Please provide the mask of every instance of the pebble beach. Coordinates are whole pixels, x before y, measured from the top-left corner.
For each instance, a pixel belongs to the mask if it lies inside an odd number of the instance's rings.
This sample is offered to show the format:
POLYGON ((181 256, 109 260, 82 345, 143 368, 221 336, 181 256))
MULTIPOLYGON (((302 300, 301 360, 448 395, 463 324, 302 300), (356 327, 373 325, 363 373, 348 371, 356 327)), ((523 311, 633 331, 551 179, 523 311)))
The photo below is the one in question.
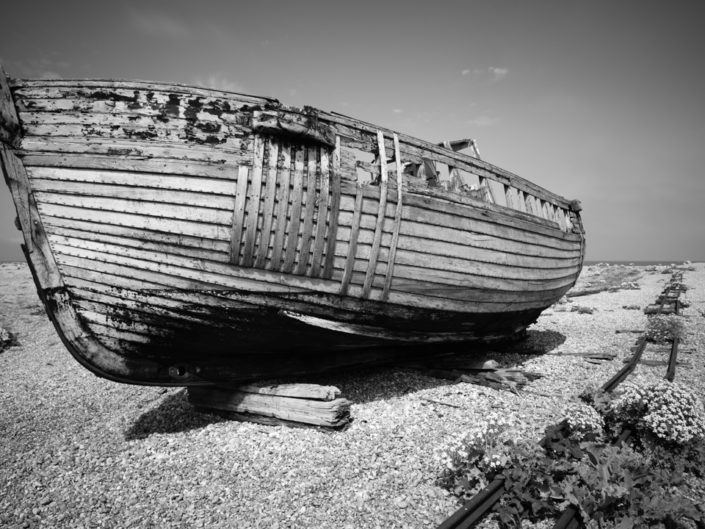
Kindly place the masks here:
MULTIPOLYGON (((93 376, 73 359, 48 320, 25 263, 0 263, 0 324, 16 341, 0 354, 0 527, 17 528, 239 527, 246 528, 434 528, 458 508, 458 500, 437 483, 441 470, 435 452, 447 441, 495 412, 509 419, 518 438, 539 440, 545 427, 561 419, 561 411, 587 387, 599 387, 621 368, 638 336, 633 331, 647 328, 643 308, 653 303, 671 277, 666 266, 629 266, 629 288, 571 297, 547 309, 516 348, 485 354, 505 367, 517 367, 535 376, 519 392, 433 378, 416 371, 388 368, 322 376, 315 382, 338 387, 351 404, 352 424, 342 431, 264 425, 239 421, 193 409, 183 388, 160 388, 123 385, 93 376), (591 359, 588 353, 612 358, 605 360, 591 359)), ((686 335, 680 347, 676 381, 705 396, 705 262, 681 266, 688 307, 684 308, 686 335)), ((664 365, 640 364, 632 377, 647 380, 663 379, 664 365)), ((586 266, 580 280, 599 282, 599 275, 608 265, 586 266)), ((644 354, 651 360, 667 359, 666 353, 653 347, 644 354)))

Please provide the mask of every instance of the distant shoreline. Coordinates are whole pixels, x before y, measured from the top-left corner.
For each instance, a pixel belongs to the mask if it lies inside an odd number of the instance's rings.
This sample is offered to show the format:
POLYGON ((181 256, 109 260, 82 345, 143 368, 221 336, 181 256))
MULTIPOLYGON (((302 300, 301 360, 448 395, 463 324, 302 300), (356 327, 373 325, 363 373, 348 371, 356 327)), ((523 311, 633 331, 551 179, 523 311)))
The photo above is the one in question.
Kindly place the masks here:
MULTIPOLYGON (((681 264, 685 262, 684 260, 680 259, 678 260, 658 260, 650 261, 628 260, 585 260, 584 263, 585 266, 597 265, 602 263, 612 265, 623 265, 646 266, 665 266, 675 264, 681 264)), ((699 261, 688 261, 692 263, 696 263, 699 261)))

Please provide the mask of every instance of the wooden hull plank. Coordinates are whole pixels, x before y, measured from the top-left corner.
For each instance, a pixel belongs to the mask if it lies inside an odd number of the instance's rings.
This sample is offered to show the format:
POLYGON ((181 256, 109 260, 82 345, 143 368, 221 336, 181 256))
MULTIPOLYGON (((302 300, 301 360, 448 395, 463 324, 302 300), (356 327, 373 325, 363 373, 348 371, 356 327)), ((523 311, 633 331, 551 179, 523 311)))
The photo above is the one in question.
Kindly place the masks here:
POLYGON ((466 342, 516 337, 574 284, 583 264, 584 238, 578 205, 482 160, 350 118, 309 109, 293 109, 266 98, 156 83, 101 81, 8 81, 0 74, 0 137, 3 169, 13 192, 30 264, 49 313, 70 350, 81 363, 101 376, 134 383, 181 385, 225 383, 267 376, 292 375, 387 361, 400 349, 435 343, 434 350, 466 342), (21 142, 12 135, 14 123, 22 128, 21 142), (268 118, 266 130, 258 125, 261 114, 268 118))

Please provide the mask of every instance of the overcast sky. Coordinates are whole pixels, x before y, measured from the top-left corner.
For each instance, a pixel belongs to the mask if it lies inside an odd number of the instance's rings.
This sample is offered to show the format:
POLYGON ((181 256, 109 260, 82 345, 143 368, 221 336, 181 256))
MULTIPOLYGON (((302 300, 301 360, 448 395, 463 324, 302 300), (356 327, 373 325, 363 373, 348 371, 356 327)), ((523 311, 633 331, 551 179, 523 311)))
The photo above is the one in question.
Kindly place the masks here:
MULTIPOLYGON (((705 90, 703 2, 524 0, 371 2, 231 1, 25 1, 4 4, 0 21, 0 60, 10 76, 26 78, 115 78, 187 83, 274 97, 289 105, 310 105, 347 114, 427 140, 476 138, 483 158, 566 197, 583 201, 588 260, 705 260, 705 90)), ((0 184, 0 260, 19 259, 19 234, 13 227, 14 211, 6 187, 0 184)))

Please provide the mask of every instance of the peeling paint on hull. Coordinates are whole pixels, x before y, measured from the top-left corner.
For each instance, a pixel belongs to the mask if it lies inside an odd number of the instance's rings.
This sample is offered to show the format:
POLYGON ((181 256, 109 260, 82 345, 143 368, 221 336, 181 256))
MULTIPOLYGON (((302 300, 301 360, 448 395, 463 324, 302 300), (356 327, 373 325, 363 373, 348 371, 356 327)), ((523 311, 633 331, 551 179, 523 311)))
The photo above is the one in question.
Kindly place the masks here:
POLYGON ((162 385, 199 385, 298 375, 390 361, 412 355, 471 348, 476 342, 515 338, 574 284, 582 265, 585 245, 578 205, 477 158, 349 118, 308 108, 294 110, 272 99, 171 85, 113 81, 9 81, 0 73, 0 150, 3 174, 13 194, 29 263, 39 292, 63 342, 81 364, 95 373, 120 382, 162 385))

